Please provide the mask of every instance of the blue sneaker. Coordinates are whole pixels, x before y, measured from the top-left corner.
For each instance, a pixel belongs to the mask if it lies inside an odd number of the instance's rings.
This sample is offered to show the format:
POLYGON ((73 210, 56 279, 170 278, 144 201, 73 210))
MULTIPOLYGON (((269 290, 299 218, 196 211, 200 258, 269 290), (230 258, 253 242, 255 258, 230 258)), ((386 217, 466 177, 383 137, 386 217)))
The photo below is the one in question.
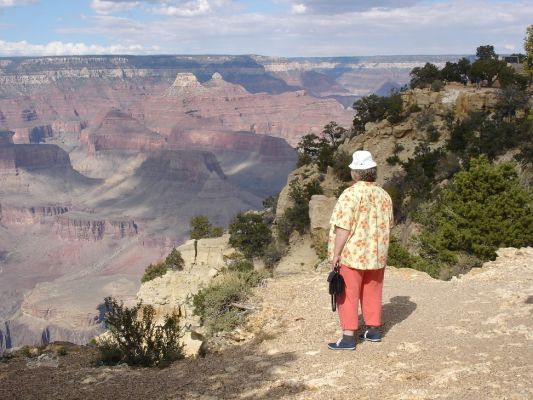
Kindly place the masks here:
POLYGON ((363 341, 380 342, 382 339, 382 335, 380 331, 376 328, 367 328, 359 337, 359 339, 363 341))
POLYGON ((329 343, 328 344, 328 348, 332 350, 355 350, 356 346, 356 344, 355 340, 349 340, 351 341, 346 340, 341 337, 337 342, 329 343))

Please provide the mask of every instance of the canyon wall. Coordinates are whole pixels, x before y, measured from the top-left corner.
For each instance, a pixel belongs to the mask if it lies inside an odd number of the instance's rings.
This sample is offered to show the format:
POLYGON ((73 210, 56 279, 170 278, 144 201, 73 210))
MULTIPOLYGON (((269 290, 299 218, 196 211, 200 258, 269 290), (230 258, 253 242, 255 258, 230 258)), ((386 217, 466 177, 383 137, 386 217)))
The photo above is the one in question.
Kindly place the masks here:
MULTIPOLYGON (((354 115, 346 106, 363 91, 364 83, 354 83, 361 60, 286 60, 247 56, 88 56, 80 57, 5 58, 0 61, 0 305, 0 345, 11 347, 46 340, 69 340, 82 342, 101 327, 100 303, 109 294, 128 301, 134 300, 145 266, 165 257, 172 248, 188 239, 190 218, 202 213, 216 226, 225 226, 237 212, 261 207, 263 198, 277 193, 283 186, 298 157, 293 147, 303 135, 312 132, 318 133, 332 120, 348 128, 354 115)), ((369 60, 363 70, 372 72, 376 86, 386 68, 396 72, 398 65, 382 64, 374 69, 369 60)))

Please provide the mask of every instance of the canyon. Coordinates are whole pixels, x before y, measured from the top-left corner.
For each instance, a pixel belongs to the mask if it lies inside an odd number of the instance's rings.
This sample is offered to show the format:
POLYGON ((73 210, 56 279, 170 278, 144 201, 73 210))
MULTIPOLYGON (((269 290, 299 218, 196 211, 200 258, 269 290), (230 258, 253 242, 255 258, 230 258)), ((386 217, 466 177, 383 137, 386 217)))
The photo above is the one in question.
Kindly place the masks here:
POLYGON ((354 114, 347 106, 360 96, 405 84, 410 68, 429 62, 442 63, 456 56, 378 58, 286 59, 251 56, 88 56, 82 57, 0 58, 0 349, 61 339, 83 344, 101 330, 103 297, 114 296, 133 303, 141 274, 148 264, 164 258, 171 249, 188 239, 189 220, 196 215, 205 214, 215 226, 225 226, 238 211, 260 208, 263 199, 280 191, 296 163, 295 145, 307 132, 319 133, 330 120, 349 128, 354 114))

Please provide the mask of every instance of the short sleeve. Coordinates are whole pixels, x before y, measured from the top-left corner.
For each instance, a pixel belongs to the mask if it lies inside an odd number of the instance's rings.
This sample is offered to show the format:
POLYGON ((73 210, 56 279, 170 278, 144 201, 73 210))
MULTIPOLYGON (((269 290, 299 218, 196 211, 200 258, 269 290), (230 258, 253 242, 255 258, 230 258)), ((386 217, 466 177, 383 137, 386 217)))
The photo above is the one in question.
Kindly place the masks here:
POLYGON ((355 206, 354 201, 348 193, 350 192, 344 191, 339 198, 334 208, 330 221, 330 226, 332 227, 336 226, 346 230, 351 230, 353 222, 355 219, 355 206))

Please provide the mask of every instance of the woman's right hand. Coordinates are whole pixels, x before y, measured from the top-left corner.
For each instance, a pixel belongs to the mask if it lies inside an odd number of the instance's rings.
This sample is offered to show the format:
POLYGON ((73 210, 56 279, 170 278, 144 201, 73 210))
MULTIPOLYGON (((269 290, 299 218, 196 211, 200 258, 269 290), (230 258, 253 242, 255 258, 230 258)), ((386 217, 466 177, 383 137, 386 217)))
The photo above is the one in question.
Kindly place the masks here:
POLYGON ((331 270, 334 270, 337 265, 340 265, 340 256, 334 256, 331 262, 331 270))

